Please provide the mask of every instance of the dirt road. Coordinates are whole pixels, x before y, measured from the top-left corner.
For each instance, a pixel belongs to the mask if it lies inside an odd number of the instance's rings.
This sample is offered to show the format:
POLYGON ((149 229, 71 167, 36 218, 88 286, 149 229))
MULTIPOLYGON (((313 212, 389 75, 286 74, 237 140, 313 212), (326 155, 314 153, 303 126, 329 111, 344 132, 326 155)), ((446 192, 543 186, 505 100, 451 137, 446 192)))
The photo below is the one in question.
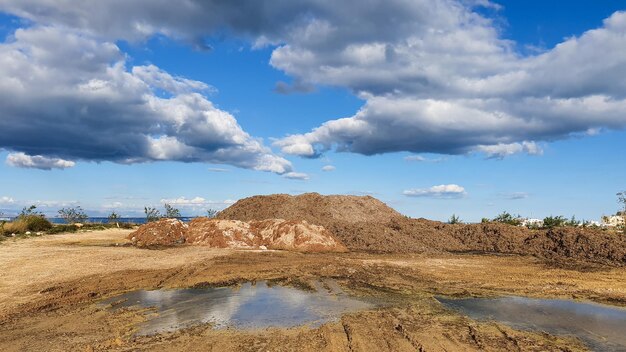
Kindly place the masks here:
POLYGON ((483 296, 508 294, 585 299, 626 306, 626 268, 560 268, 531 257, 470 255, 379 255, 354 253, 338 254, 309 254, 220 250, 189 246, 159 250, 144 250, 125 246, 127 230, 109 230, 96 232, 49 236, 0 242, 0 351, 17 351, 164 350, 171 351, 308 350, 312 351, 405 350, 483 350, 566 351, 585 350, 578 341, 541 334, 517 331, 495 323, 479 323, 445 309, 432 297, 437 294, 456 296, 465 295, 483 296), (200 326, 174 333, 145 337, 135 337, 136 324, 146 319, 146 310, 132 309, 110 311, 96 304, 100 299, 131 290, 142 289, 231 285, 246 281, 269 280, 286 285, 306 287, 318 278, 333 278, 350 294, 380 297, 394 303, 386 307, 347 315, 338 321, 315 328, 270 329, 261 331, 215 330, 208 326, 200 326))

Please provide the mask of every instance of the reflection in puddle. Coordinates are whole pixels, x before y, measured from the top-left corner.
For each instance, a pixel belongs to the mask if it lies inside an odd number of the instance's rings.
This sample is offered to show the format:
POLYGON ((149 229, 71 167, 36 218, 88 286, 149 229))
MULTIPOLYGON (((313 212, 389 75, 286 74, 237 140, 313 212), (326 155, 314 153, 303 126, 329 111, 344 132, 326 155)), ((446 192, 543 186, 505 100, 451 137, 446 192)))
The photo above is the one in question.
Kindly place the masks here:
POLYGON ((584 303, 566 300, 534 299, 519 297, 505 297, 492 299, 484 298, 456 299, 449 299, 438 297, 439 301, 446 306, 458 310, 474 319, 481 320, 494 320, 519 329, 538 330, 559 335, 573 335, 579 338, 595 350, 606 351, 626 351, 626 309, 592 303, 584 303))
POLYGON ((139 334, 145 335, 170 331, 203 323, 211 323, 217 328, 232 327, 244 329, 251 329, 273 327, 291 327, 306 324, 316 326, 339 318, 342 314, 375 307, 372 304, 346 296, 334 282, 316 283, 317 292, 309 292, 281 286, 269 286, 264 282, 259 282, 254 285, 247 283, 235 288, 228 287, 216 288, 139 291, 135 291, 105 300, 103 304, 113 304, 114 308, 125 307, 154 307, 158 313, 140 326, 139 334))

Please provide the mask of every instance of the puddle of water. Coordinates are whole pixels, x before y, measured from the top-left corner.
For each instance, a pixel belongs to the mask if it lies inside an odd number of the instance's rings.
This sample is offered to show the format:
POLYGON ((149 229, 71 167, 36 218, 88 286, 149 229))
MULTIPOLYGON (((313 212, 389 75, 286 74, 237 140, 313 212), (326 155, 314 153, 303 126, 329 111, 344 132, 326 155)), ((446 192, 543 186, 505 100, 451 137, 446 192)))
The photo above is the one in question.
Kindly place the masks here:
POLYGON ((175 330, 203 323, 211 323, 216 328, 232 327, 242 329, 260 329, 270 327, 290 327, 302 325, 318 326, 326 322, 335 320, 345 313, 374 308, 374 304, 352 298, 344 294, 335 282, 316 283, 317 292, 309 292, 283 286, 269 286, 264 281, 254 284, 246 283, 239 287, 231 287, 192 289, 160 290, 147 291, 142 289, 104 300, 101 304, 110 305, 115 309, 123 307, 154 307, 157 313, 149 316, 147 321, 139 326, 138 335, 148 335, 175 330))
POLYGON ((452 299, 437 297, 437 300, 446 306, 460 311, 464 314, 476 320, 494 320, 518 329, 542 331, 557 335, 572 335, 578 337, 592 349, 600 351, 626 351, 626 309, 593 303, 584 303, 568 300, 542 299, 534 299, 522 297, 504 297, 491 299, 486 298, 452 299))

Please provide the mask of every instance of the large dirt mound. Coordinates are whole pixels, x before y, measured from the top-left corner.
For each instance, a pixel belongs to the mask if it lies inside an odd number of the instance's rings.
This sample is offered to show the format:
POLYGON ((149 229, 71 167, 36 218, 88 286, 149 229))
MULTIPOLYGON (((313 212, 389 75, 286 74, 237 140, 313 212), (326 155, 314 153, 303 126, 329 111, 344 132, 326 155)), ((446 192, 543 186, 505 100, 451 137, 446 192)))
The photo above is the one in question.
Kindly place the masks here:
POLYGON ((336 195, 323 196, 317 193, 308 193, 296 196, 285 194, 279 194, 263 196, 254 196, 240 200, 230 207, 217 214, 218 219, 235 219, 244 221, 272 219, 301 220, 324 226, 337 222, 347 222, 351 223, 362 222, 387 222, 394 218, 403 217, 402 215, 382 202, 370 196, 358 196, 336 195))
POLYGON ((305 252, 346 252, 347 248, 322 226, 310 224, 305 221, 288 221, 280 219, 274 219, 247 222, 234 220, 223 220, 203 218, 196 218, 188 225, 184 224, 178 220, 168 219, 143 225, 139 229, 128 236, 137 247, 147 247, 170 246, 180 244, 203 245, 215 248, 253 249, 265 248, 305 252))
POLYGON ((305 220, 310 223, 322 226, 329 231, 350 250, 357 251, 403 253, 436 252, 483 252, 531 255, 541 258, 556 260, 568 259, 622 266, 626 265, 626 236, 589 229, 560 228, 549 230, 530 230, 526 228, 497 223, 454 225, 423 219, 413 219, 407 218, 373 197, 343 196, 324 196, 314 193, 309 193, 297 196, 283 195, 256 196, 240 200, 219 214, 217 218, 246 221, 278 218, 296 221, 305 220))

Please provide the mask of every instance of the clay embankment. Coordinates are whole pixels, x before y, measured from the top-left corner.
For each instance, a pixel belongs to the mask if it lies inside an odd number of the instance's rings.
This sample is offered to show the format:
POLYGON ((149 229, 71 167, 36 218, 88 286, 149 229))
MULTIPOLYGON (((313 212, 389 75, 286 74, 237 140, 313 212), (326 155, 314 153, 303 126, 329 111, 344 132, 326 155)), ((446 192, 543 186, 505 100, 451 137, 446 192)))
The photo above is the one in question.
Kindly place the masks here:
POLYGON ((245 222, 236 220, 220 220, 204 218, 196 218, 188 225, 183 223, 178 220, 166 219, 144 225, 128 236, 134 245, 141 247, 171 246, 181 244, 202 245, 214 248, 251 249, 275 249, 305 252, 346 252, 347 248, 322 226, 310 224, 305 221, 289 221, 278 219, 245 222))

